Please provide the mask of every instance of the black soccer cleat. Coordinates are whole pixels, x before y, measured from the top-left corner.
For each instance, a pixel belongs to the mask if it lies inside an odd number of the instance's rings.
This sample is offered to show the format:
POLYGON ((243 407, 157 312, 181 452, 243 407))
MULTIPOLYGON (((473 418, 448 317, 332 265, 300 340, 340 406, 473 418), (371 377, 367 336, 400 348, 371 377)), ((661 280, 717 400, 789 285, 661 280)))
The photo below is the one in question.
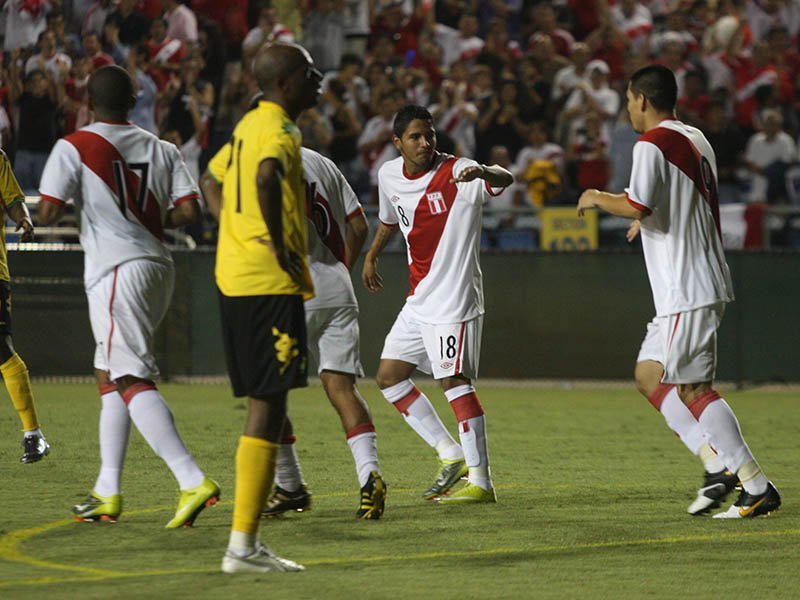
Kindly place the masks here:
POLYGON ((705 472, 703 486, 698 489, 696 498, 688 508, 687 512, 692 515, 697 516, 705 514, 711 510, 720 506, 726 497, 736 488, 739 483, 739 479, 737 475, 728 470, 724 470, 716 473, 705 472))
POLYGON ((311 509, 311 495, 304 484, 297 491, 290 492, 276 485, 272 493, 268 499, 267 504, 262 512, 262 516, 269 517, 277 516, 290 511, 303 512, 311 509))
POLYGON ((40 461, 45 456, 49 454, 50 450, 50 445, 42 435, 25 436, 22 443, 24 451, 19 461, 23 464, 28 464, 40 461))
POLYGON ((378 471, 372 471, 366 483, 361 489, 360 503, 356 514, 356 518, 362 520, 376 520, 380 519, 384 511, 384 507, 387 487, 381 475, 378 471))
POLYGON ((782 502, 780 495, 772 482, 768 482, 767 488, 764 493, 757 495, 750 494, 746 490, 742 490, 741 494, 734 504, 726 511, 717 514, 712 518, 728 519, 751 518, 759 516, 767 516, 779 508, 782 502))

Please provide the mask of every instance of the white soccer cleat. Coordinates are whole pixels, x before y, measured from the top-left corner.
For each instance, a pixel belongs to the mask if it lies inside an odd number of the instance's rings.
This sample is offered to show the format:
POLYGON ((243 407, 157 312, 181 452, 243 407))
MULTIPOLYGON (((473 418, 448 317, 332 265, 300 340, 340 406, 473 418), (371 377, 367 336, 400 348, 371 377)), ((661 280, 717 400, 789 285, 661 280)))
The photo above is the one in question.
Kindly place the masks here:
POLYGON ((238 556, 227 550, 222 561, 222 571, 229 574, 240 573, 296 572, 305 570, 305 567, 287 559, 282 558, 276 555, 264 545, 259 544, 253 553, 243 557, 238 556))
POLYGON ((705 472, 703 487, 698 489, 696 498, 687 509, 688 513, 696 516, 706 514, 712 509, 719 507, 729 493, 733 491, 739 482, 738 476, 727 469, 716 473, 705 472))

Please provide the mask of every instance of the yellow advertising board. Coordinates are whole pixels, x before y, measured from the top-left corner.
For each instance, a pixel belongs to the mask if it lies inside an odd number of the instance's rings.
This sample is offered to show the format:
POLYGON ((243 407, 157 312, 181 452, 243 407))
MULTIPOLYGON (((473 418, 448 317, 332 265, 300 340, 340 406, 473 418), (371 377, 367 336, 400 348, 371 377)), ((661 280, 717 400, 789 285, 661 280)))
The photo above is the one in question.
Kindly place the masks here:
POLYGON ((598 214, 595 210, 586 211, 584 217, 578 217, 575 208, 565 207, 563 208, 544 208, 538 213, 541 220, 540 248, 549 251, 579 251, 594 250, 598 248, 598 214))

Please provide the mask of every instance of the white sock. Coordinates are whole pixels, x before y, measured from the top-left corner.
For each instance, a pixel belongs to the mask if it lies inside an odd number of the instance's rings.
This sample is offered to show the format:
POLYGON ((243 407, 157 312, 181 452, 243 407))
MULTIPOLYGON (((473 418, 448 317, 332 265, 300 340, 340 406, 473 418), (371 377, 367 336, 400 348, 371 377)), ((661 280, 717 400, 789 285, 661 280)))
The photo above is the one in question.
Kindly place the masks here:
POLYGON ((305 483, 295 448, 295 439, 293 435, 290 441, 282 441, 279 447, 277 455, 275 477, 274 481, 277 486, 289 492, 294 492, 299 490, 305 483))
POLYGON ((460 439, 469 473, 468 477, 469 482, 482 488, 488 490, 492 488, 492 482, 490 473, 488 451, 488 442, 486 432, 486 423, 482 408, 472 385, 463 385, 446 391, 445 394, 455 413, 458 421, 460 439))
POLYGON ((363 487, 367 482, 371 473, 374 471, 380 472, 377 449, 377 436, 372 423, 359 425, 353 428, 347 432, 347 442, 350 448, 354 461, 360 488, 363 487))
POLYGON ((229 552, 239 557, 245 557, 255 552, 256 542, 258 538, 258 533, 249 533, 231 530, 228 547, 229 552))
POLYGON ((423 440, 436 450, 442 460, 455 460, 463 458, 463 452, 443 424, 428 398, 408 379, 385 389, 381 390, 386 400, 393 404, 403 415, 406 421, 423 440))
POLYGON ((107 497, 121 493, 121 476, 128 443, 131 421, 129 411, 118 391, 114 390, 101 395, 102 404, 99 423, 99 438, 101 465, 100 471, 93 490, 100 496, 107 497))
POLYGON ((42 437, 42 434, 40 428, 36 427, 38 428, 27 430, 23 432, 24 438, 33 437, 42 437))
POLYGON ((173 416, 160 393, 154 388, 149 388, 135 393, 129 402, 128 407, 132 421, 153 450, 158 456, 164 460, 177 480, 181 490, 190 489, 201 485, 204 479, 204 474, 186 448, 174 424, 173 416))
POLYGON ((678 395, 677 388, 673 386, 664 397, 660 409, 661 413, 665 419, 667 424, 691 452, 695 455, 699 455, 700 448, 707 443, 700 425, 697 420, 678 395))
POLYGON ((700 424, 713 447, 720 449, 724 461, 729 470, 737 474, 746 466, 744 475, 748 479, 741 482, 748 493, 755 494, 765 493, 767 486, 767 480, 754 458, 742 435, 740 427, 735 415, 725 400, 714 391, 710 391, 693 400, 690 408, 697 417, 700 424))

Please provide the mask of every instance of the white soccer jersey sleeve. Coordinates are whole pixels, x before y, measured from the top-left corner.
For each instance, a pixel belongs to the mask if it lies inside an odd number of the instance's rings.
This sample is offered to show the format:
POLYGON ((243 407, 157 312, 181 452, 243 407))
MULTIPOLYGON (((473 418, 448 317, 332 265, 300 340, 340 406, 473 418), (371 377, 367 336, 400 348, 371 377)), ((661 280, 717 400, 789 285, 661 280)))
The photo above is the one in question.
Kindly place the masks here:
POLYGON ((62 205, 74 198, 79 191, 81 160, 78 150, 63 138, 57 141, 47 160, 40 183, 40 192, 42 199, 62 205))

